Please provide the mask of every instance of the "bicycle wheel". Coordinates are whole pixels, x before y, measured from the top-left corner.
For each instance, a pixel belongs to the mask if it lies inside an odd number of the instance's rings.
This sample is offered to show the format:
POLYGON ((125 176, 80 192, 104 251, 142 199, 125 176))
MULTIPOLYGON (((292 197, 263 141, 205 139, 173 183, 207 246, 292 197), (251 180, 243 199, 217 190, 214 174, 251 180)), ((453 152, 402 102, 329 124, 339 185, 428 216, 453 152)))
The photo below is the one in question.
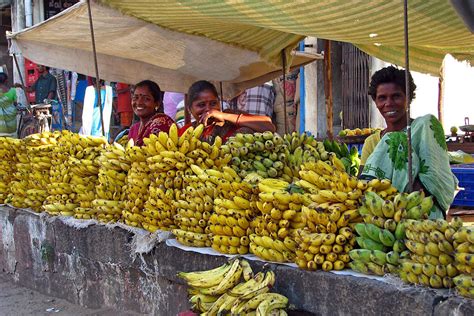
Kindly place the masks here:
POLYGON ((34 121, 32 120, 27 120, 29 121, 24 121, 20 130, 19 133, 18 137, 21 139, 29 135, 34 134, 37 132, 35 125, 36 125, 34 121))

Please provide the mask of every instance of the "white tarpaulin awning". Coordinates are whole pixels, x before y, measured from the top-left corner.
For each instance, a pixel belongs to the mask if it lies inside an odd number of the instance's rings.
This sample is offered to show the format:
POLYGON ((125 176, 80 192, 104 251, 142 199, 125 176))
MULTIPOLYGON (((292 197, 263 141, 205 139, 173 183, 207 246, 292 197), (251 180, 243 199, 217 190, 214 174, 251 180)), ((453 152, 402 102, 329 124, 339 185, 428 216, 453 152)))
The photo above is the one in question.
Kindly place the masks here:
MULTIPOLYGON (((130 16, 125 15, 114 9, 91 1, 92 12, 100 77, 105 80, 129 83, 133 84, 145 79, 156 81, 164 91, 186 92, 193 82, 203 79, 223 83, 224 96, 233 96, 244 90, 277 77, 282 71, 279 65, 264 60, 259 52, 224 43, 201 36, 172 31, 130 16)), ((12 50, 37 63, 53 67, 76 71, 85 75, 95 76, 88 15, 87 3, 81 2, 41 24, 8 36, 12 42, 12 50)), ((304 65, 320 57, 310 54, 292 52, 292 48, 304 37, 296 35, 282 33, 277 44, 294 56, 288 56, 292 66, 304 65)))

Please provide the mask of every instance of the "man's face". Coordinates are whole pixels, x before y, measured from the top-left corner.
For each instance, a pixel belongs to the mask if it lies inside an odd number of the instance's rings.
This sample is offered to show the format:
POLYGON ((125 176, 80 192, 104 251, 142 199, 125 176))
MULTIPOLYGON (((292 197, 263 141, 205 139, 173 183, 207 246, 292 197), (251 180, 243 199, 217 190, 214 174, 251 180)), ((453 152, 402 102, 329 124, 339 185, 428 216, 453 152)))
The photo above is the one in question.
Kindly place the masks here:
POLYGON ((39 73, 44 73, 46 71, 46 67, 43 65, 39 65, 38 64, 37 69, 39 73))

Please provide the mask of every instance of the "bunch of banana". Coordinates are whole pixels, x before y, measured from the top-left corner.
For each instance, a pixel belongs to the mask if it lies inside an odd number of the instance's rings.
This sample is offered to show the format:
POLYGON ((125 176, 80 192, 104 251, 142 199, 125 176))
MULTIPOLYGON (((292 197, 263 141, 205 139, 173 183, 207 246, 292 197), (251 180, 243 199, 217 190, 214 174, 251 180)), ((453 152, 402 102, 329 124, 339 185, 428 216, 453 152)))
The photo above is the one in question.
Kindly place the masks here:
POLYGON ((299 134, 295 132, 291 134, 287 134, 282 137, 276 133, 268 132, 263 133, 245 134, 238 134, 230 138, 226 145, 222 146, 222 150, 224 154, 232 154, 231 167, 243 178, 249 173, 256 172, 261 176, 265 178, 282 178, 289 182, 298 175, 301 164, 308 161, 315 161, 321 159, 326 160, 328 156, 323 144, 317 141, 313 136, 309 136, 305 133, 299 134))
POLYGON ((275 275, 273 271, 261 272, 254 274, 249 264, 246 260, 233 259, 231 261, 217 268, 211 270, 185 273, 182 272, 177 275, 186 280, 189 286, 190 302, 194 310, 209 315, 287 315, 284 309, 288 304, 288 300, 285 296, 275 293, 269 293, 275 282, 275 275))
POLYGON ((463 226, 458 229, 456 233, 452 235, 454 251, 454 266, 459 270, 459 275, 453 278, 454 284, 459 294, 469 298, 474 298, 474 226, 463 226))
POLYGON ((41 206, 46 199, 48 195, 47 189, 50 182, 50 172, 52 155, 52 151, 55 146, 57 146, 57 140, 60 135, 60 132, 45 132, 43 133, 30 135, 24 139, 24 143, 26 146, 26 153, 28 158, 29 168, 28 183, 26 191, 27 196, 24 202, 26 206, 38 212, 42 211, 41 206))
POLYGON ((397 273, 397 269, 399 264, 400 259, 405 259, 408 255, 405 251, 404 240, 405 236, 404 223, 395 224, 395 230, 391 227, 383 228, 377 226, 371 223, 358 223, 353 227, 359 236, 355 238, 361 249, 354 249, 349 254, 352 260, 350 265, 353 270, 361 273, 381 275, 382 276, 387 273, 397 273))
POLYGON ((210 247, 211 245, 209 221, 213 212, 214 206, 214 201, 217 191, 217 187, 221 174, 219 171, 212 169, 205 170, 196 165, 190 165, 194 175, 183 175, 183 189, 177 193, 178 197, 174 202, 176 213, 174 216, 174 222, 178 228, 171 230, 180 243, 190 246, 201 247, 210 247))
POLYGON ((16 167, 17 159, 16 154, 19 149, 21 141, 18 139, 7 137, 0 137, 0 203, 4 203, 5 200, 11 191, 10 188, 10 183, 14 180, 14 176, 13 176, 16 171, 16 167))
POLYGON ((344 269, 350 260, 348 253, 352 250, 355 243, 355 237, 349 227, 342 227, 334 232, 328 233, 312 233, 305 229, 301 229, 297 231, 295 240, 297 245, 295 262, 301 269, 316 270, 321 269, 325 271, 336 270, 340 270, 344 269))
POLYGON ((408 249, 409 254, 409 258, 401 260, 399 275, 402 280, 408 283, 419 284, 435 288, 450 288, 454 286, 453 278, 459 274, 459 266, 455 262, 456 255, 454 245, 454 237, 461 228, 463 224, 459 218, 455 217, 450 223, 442 219, 432 220, 417 220, 407 219, 405 223, 406 229, 406 237, 405 244, 408 249))
POLYGON ((29 177, 31 169, 26 151, 26 146, 23 140, 21 140, 17 148, 16 155, 16 161, 15 170, 11 184, 11 188, 9 193, 5 202, 11 204, 16 207, 21 208, 27 207, 25 203, 26 195, 26 191, 29 184, 29 177))
POLYGON ((359 172, 360 162, 358 151, 356 147, 352 147, 350 151, 348 147, 345 143, 340 143, 334 140, 330 141, 326 139, 323 142, 325 149, 329 152, 335 153, 339 159, 343 162, 346 172, 354 176, 357 176, 359 172))
POLYGON ((92 201, 98 219, 104 222, 117 221, 121 218, 123 206, 125 198, 125 192, 124 188, 126 184, 127 173, 130 168, 129 162, 126 156, 125 148, 121 145, 117 143, 113 143, 101 151, 101 155, 97 159, 99 167, 98 180, 98 184, 95 191, 96 199, 92 201))
POLYGON ((122 212, 122 216, 126 224, 135 227, 142 227, 144 205, 148 198, 149 185, 151 184, 150 169, 146 160, 148 155, 144 147, 131 146, 126 149, 126 155, 128 160, 131 164, 126 178, 125 195, 124 207, 122 212))
POLYGON ((48 196, 42 206, 45 211, 51 215, 59 215, 70 216, 74 214, 73 211, 78 205, 73 202, 75 198, 75 194, 72 189, 70 182, 71 176, 69 166, 67 162, 70 155, 75 155, 76 153, 75 146, 71 139, 80 136, 64 130, 58 138, 57 143, 52 149, 52 155, 48 191, 48 196))
POLYGON ((294 238, 295 230, 305 227, 306 221, 301 211, 303 203, 304 195, 298 192, 300 189, 291 185, 287 182, 283 180, 273 179, 261 179, 257 186, 259 191, 258 200, 254 203, 259 214, 251 221, 250 228, 254 233, 250 235, 250 249, 252 253, 266 260, 277 262, 293 262, 295 256, 296 244, 294 238), (287 192, 288 190, 293 191, 297 192, 287 192))
POLYGON ((74 203, 79 204, 74 210, 74 217, 80 219, 86 219, 97 218, 96 211, 92 203, 95 198, 95 193, 98 182, 99 164, 98 158, 105 146, 106 142, 105 138, 78 135, 70 138, 74 145, 75 155, 69 156, 67 164, 70 169, 70 173, 71 177, 70 182, 72 189, 75 194, 74 203))

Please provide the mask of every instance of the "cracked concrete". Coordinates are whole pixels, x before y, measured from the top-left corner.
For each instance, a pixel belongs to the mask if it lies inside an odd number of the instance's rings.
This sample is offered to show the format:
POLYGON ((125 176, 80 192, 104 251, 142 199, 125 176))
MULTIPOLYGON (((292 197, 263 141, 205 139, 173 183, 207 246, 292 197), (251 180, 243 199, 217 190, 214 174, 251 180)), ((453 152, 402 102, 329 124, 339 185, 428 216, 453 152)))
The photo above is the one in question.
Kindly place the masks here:
MULTIPOLYGON (((179 271, 187 271, 211 269, 225 262, 226 257, 208 256, 168 247, 164 244, 157 244, 148 254, 134 254, 129 250, 133 234, 127 230, 96 225, 81 229, 71 227, 58 220, 46 219, 30 213, 0 206, 0 269, 4 276, 23 286, 35 289, 45 294, 65 299, 75 304, 92 308, 113 308, 118 310, 160 315, 175 315, 188 309, 186 285, 175 275, 179 271), (52 245, 54 254, 50 258, 46 272, 39 245, 46 244, 52 245)), ((300 311, 299 315, 468 315, 474 315, 474 301, 458 297, 447 291, 408 286, 395 282, 389 283, 346 275, 338 275, 321 271, 311 272, 280 265, 268 264, 268 268, 275 271, 277 278, 274 290, 287 296, 294 309, 300 311)), ((250 263, 255 270, 261 270, 266 263, 256 261, 250 263)))

